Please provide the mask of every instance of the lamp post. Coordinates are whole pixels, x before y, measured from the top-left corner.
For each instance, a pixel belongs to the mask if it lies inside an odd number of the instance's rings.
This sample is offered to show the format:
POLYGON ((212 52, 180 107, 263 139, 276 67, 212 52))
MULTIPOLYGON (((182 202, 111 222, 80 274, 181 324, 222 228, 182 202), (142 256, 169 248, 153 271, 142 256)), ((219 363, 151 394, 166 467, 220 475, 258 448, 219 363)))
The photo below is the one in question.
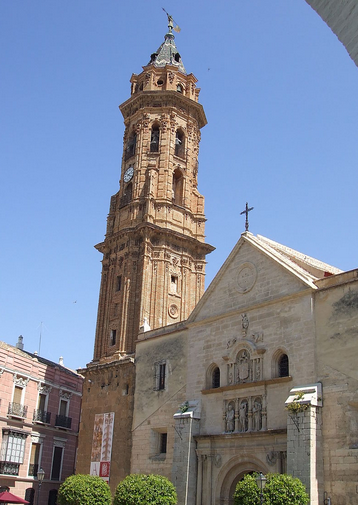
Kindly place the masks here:
POLYGON ((260 499, 261 505, 264 503, 264 499, 263 492, 267 480, 265 476, 261 471, 259 474, 258 472, 256 479, 256 483, 260 491, 260 499))
POLYGON ((39 505, 39 497, 42 483, 44 479, 45 475, 44 469, 40 468, 37 473, 38 487, 37 501, 37 505, 39 505))

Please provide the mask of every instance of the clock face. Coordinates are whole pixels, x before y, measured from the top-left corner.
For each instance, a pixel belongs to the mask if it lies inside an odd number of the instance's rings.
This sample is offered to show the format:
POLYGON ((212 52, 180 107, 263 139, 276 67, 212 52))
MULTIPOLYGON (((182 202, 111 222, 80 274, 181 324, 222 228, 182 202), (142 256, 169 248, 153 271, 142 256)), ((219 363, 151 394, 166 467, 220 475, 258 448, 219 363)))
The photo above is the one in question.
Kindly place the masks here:
POLYGON ((125 171, 124 176, 124 182, 127 183, 132 179, 134 172, 134 170, 132 166, 125 171))

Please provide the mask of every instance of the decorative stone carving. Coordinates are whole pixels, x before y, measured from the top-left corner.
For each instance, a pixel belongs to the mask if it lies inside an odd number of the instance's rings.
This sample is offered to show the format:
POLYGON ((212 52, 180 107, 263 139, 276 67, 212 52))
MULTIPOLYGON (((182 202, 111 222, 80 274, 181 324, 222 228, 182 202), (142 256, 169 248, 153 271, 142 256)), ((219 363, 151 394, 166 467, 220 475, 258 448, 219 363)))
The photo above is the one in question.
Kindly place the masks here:
POLYGON ((227 349, 231 348, 236 342, 238 340, 235 338, 232 339, 227 342, 227 349))
POLYGON ((238 268, 237 275, 237 289, 240 293, 244 294, 250 291, 254 286, 256 282, 257 278, 257 271, 255 265, 249 262, 245 262, 238 268))
POLYGON ((14 382, 16 386, 24 388, 28 383, 30 379, 28 378, 26 379, 22 377, 18 377, 18 375, 16 374, 14 374, 13 381, 14 382))
POLYGON ((248 403, 246 399, 242 400, 241 400, 239 408, 239 432, 246 432, 248 428, 248 403))
POLYGON ((59 394, 60 398, 68 400, 72 397, 72 393, 61 389, 59 392, 59 394))
POLYGON ((220 454, 216 454, 214 457, 214 463, 215 467, 220 468, 222 465, 222 458, 220 454))
POLYGON ((248 317, 246 313, 245 313, 241 315, 242 319, 242 333, 243 337, 246 337, 247 335, 248 330, 249 326, 249 321, 248 317))
POLYGON ((260 431, 262 427, 262 402, 260 398, 255 398, 252 410, 253 420, 253 431, 260 431))
POLYGON ((176 304, 171 304, 168 310, 169 315, 174 319, 178 318, 179 314, 179 310, 176 304))
POLYGON ((271 450, 267 455, 266 458, 267 463, 271 466, 273 466, 276 464, 278 457, 278 453, 279 452, 271 450))
POLYGON ((48 385, 42 384, 40 381, 37 388, 40 394, 49 394, 51 392, 52 388, 53 387, 48 385))
POLYGON ((240 352, 237 358, 237 376, 238 382, 243 382, 247 381, 250 377, 251 367, 251 362, 250 357, 247 351, 245 349, 241 351, 240 352))
POLYGON ((233 432, 235 428, 235 411, 233 402, 230 402, 228 405, 225 417, 226 424, 225 431, 228 432, 233 432))

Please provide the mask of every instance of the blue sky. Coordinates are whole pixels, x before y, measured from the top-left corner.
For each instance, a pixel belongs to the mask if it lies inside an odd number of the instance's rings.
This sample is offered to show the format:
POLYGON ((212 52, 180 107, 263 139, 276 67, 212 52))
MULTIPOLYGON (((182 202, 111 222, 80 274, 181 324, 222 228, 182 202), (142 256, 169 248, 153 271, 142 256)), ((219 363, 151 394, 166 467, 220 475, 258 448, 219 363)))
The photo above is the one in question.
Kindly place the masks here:
POLYGON ((130 97, 130 74, 139 72, 163 40, 167 22, 162 6, 171 14, 182 29, 175 39, 186 68, 199 79, 200 97, 208 119, 200 144, 199 189, 206 197, 207 241, 217 248, 208 258, 207 286, 244 230, 244 217, 240 215, 247 200, 254 208, 250 216, 250 230, 346 270, 358 267, 356 223, 357 209, 357 168, 358 69, 334 34, 303 0, 238 0, 229 2, 173 0, 125 2, 118 0, 0 1, 0 88, 1 110, 0 133, 1 205, 0 339, 14 345, 22 333, 27 351, 37 350, 42 321, 41 354, 55 361, 63 355, 65 365, 76 369, 92 360, 102 256, 92 247, 103 240, 111 195, 118 190, 124 124, 117 106, 130 97))

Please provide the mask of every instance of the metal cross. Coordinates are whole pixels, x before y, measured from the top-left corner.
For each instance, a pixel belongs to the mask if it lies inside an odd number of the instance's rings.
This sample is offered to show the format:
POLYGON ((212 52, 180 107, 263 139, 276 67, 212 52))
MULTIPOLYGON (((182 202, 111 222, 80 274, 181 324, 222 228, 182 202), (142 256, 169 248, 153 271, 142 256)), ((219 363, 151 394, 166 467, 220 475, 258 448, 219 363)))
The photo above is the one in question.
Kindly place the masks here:
POLYGON ((250 211, 254 209, 254 207, 249 208, 247 201, 246 204, 245 210, 240 213, 240 215, 245 214, 246 214, 245 227, 245 231, 249 231, 249 226, 248 215, 250 211))

